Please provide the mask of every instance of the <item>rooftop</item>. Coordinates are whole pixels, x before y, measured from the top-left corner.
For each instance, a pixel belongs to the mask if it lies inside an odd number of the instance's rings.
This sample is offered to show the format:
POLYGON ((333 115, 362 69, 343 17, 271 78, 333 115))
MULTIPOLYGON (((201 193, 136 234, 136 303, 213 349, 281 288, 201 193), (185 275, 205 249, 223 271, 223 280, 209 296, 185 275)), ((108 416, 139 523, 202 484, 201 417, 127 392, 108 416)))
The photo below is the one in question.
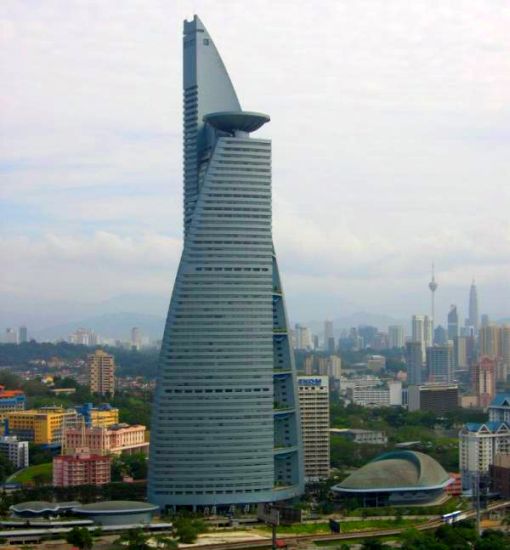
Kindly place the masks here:
POLYGON ((98 513, 108 513, 143 512, 155 511, 158 510, 158 506, 149 503, 136 501, 125 501, 120 500, 116 501, 107 501, 80 505, 73 507, 73 511, 77 513, 91 514, 98 513))
POLYGON ((498 406, 510 406, 510 393, 498 393, 500 394, 496 394, 496 395, 492 401, 489 406, 491 407, 498 406))
POLYGON ((448 485, 450 481, 449 475, 437 461, 423 453, 406 450, 399 450, 382 454, 350 475, 342 482, 332 489, 340 491, 344 490, 351 491, 371 492, 396 489, 430 489, 448 485))

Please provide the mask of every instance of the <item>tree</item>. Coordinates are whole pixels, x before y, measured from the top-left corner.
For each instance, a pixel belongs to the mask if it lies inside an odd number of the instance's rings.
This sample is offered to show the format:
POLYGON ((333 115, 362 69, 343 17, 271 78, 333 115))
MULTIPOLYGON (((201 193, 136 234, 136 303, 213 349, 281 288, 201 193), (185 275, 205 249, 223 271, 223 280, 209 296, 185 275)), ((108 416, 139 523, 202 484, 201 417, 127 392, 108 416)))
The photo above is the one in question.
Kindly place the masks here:
POLYGON ((127 533, 120 536, 114 543, 115 547, 120 549, 129 550, 151 550, 151 547, 148 543, 149 536, 144 532, 142 528, 130 529, 127 533))
POLYGON ((391 547, 387 545, 376 539, 366 539, 363 543, 361 547, 361 550, 391 550, 391 547))
POLYGON ((207 529, 205 523, 201 520, 181 516, 175 519, 173 523, 176 535, 179 541, 183 543, 190 544, 194 543, 201 532, 205 532, 207 529))
POLYGON ((162 534, 154 535, 155 544, 156 542, 156 548, 163 550, 176 550, 178 547, 178 543, 172 538, 162 534))
POLYGON ((71 531, 67 533, 65 539, 67 543, 77 547, 81 550, 87 550, 93 548, 93 539, 91 534, 88 529, 84 528, 77 527, 73 527, 71 531))

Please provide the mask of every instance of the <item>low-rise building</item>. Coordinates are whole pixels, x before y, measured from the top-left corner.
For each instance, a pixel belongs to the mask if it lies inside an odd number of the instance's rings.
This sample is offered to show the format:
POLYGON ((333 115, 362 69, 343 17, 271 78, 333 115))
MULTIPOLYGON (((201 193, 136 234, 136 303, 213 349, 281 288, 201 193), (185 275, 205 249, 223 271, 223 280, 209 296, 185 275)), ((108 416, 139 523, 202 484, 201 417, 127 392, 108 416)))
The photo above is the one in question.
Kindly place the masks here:
POLYGON ((348 395, 351 399, 352 403, 367 407, 402 406, 402 381, 388 381, 386 385, 366 387, 364 386, 355 386, 352 390, 348 391, 348 395))
POLYGON ((358 444, 386 445, 388 442, 388 438, 383 431, 371 430, 357 429, 345 428, 341 429, 337 428, 331 428, 330 431, 331 435, 336 435, 344 437, 358 444))
POLYGON ((63 487, 85 485, 101 485, 111 482, 111 457, 92 454, 85 452, 81 452, 73 455, 60 455, 53 458, 53 486, 58 487, 63 487))
POLYGON ((76 411, 82 416, 86 427, 109 427, 119 423, 119 409, 115 408, 108 404, 104 404, 94 407, 92 403, 87 403, 76 408, 76 411))
POLYGON ((19 441, 16 436, 4 436, 0 438, 0 455, 2 455, 18 469, 21 469, 29 466, 29 445, 27 441, 19 441))
POLYGON ((429 456, 420 452, 404 450, 397 450, 380 455, 367 464, 352 473, 340 483, 331 487, 332 494, 346 502, 350 501, 353 505, 367 507, 410 504, 430 505, 439 503, 444 497, 445 490, 452 481, 450 477, 438 462, 429 456))
POLYGON ((384 356, 378 355, 372 355, 367 358, 367 368, 372 371, 377 372, 384 370, 386 365, 386 360, 384 356))
POLYGON ((0 384, 0 421, 4 418, 7 413, 11 412, 20 411, 25 409, 25 405, 26 399, 24 392, 20 390, 6 390, 4 386, 0 384))
POLYGON ((45 407, 38 409, 11 412, 6 414, 5 418, 6 426, 6 435, 15 435, 24 440, 40 445, 53 446, 57 446, 61 445, 63 428, 64 424, 69 425, 76 425, 78 414, 75 409, 65 409, 61 407, 45 407))
POLYGON ((459 408, 459 390, 457 384, 427 384, 425 385, 410 385, 408 389, 408 408, 411 412, 416 410, 429 411, 438 414, 442 414, 459 408))
POLYGON ((64 454, 74 454, 81 449, 86 448, 93 454, 98 455, 113 454, 118 455, 122 453, 147 453, 149 444, 146 440, 146 427, 142 425, 117 424, 106 428, 104 427, 87 427, 66 429, 64 436, 64 454))

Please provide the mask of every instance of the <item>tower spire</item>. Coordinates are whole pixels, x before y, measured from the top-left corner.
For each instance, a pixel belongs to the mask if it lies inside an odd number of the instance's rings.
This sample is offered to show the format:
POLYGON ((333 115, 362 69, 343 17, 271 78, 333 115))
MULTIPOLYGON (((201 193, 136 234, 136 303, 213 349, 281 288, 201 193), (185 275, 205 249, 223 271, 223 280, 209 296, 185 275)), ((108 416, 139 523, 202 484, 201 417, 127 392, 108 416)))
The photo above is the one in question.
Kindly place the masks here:
POLYGON ((431 280, 428 285, 431 292, 431 312, 432 330, 434 330, 435 324, 434 326, 435 316, 435 293, 438 287, 438 285, 435 279, 435 268, 434 263, 432 263, 431 274, 431 280))

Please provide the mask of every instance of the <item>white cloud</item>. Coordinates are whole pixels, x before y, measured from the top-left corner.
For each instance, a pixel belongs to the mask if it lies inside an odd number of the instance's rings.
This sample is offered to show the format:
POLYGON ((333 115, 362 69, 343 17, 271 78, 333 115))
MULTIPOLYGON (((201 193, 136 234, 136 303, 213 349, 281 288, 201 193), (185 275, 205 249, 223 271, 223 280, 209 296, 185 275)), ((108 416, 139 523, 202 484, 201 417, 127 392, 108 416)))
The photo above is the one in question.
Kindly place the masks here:
POLYGON ((5 0, 0 7, 1 129, 2 211, 4 239, 0 253, 10 261, 0 277, 1 289, 19 296, 104 299, 122 292, 168 292, 178 258, 181 218, 181 22, 195 8, 207 25, 225 61, 244 108, 270 112, 273 121, 260 133, 274 140, 274 231, 292 314, 300 318, 341 315, 343 308, 360 308, 404 315, 428 306, 426 285, 430 263, 435 260, 440 277, 443 308, 453 301, 466 302, 466 287, 475 275, 484 298, 481 306, 495 316, 509 314, 509 166, 507 158, 510 91, 510 7, 507 2, 467 0, 432 6, 429 1, 381 0, 295 2, 197 0, 193 2, 49 0, 43 3, 5 0))

